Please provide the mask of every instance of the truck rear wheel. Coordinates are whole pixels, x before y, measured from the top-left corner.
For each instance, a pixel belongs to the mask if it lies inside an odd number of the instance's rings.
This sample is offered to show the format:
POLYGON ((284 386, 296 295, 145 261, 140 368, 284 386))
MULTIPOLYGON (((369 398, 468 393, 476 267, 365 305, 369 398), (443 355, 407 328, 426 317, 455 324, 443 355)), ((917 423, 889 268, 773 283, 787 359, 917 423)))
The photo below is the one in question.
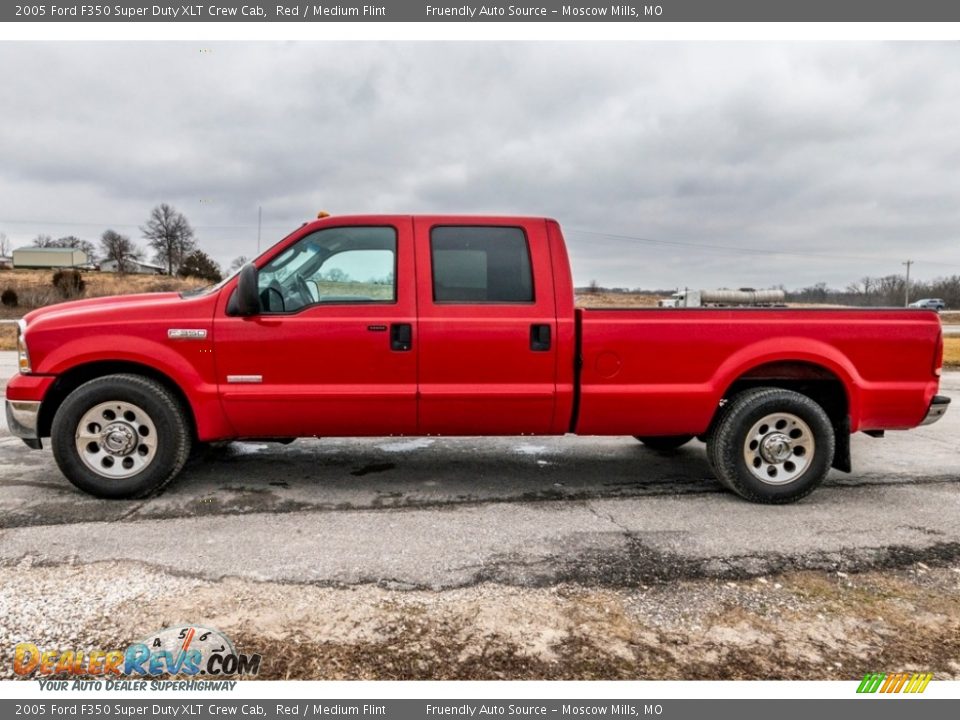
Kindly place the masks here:
POLYGON ((745 499, 757 503, 778 504, 794 502, 806 496, 820 485, 830 470, 835 448, 835 436, 831 421, 820 405, 805 395, 780 388, 767 387, 747 390, 731 399, 723 409, 707 447, 708 457, 721 483, 745 499))
POLYGON ((677 435, 673 436, 633 436, 639 441, 653 450, 663 452, 676 450, 693 439, 694 435, 677 435))
POLYGON ((56 412, 51 429, 51 440, 54 457, 61 471, 76 487, 97 497, 117 499, 143 497, 162 488, 178 474, 189 455, 191 444, 190 428, 179 402, 167 389, 153 380, 132 374, 117 374, 91 380, 70 393, 56 412))

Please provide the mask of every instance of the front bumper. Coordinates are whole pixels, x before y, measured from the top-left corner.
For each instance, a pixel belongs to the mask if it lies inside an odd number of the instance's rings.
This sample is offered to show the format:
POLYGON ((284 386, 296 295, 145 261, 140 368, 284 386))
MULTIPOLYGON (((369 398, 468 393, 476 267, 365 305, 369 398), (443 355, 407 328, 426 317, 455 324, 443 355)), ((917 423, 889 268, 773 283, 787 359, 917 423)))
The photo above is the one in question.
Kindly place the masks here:
POLYGON ((949 397, 937 395, 932 400, 925 417, 921 423, 921 426, 929 425, 934 423, 941 419, 946 412, 951 400, 949 397))
POLYGON ((30 447, 34 449, 40 449, 42 445, 38 432, 38 421, 41 401, 8 400, 6 402, 6 415, 7 425, 12 435, 20 438, 30 447))

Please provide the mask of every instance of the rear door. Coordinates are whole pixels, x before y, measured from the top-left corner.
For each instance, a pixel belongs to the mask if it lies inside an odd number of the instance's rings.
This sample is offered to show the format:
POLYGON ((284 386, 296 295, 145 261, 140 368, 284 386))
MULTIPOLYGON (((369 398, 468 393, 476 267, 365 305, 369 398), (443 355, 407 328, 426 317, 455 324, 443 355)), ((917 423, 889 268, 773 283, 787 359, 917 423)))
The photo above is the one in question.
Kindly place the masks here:
POLYGON ((453 219, 416 218, 414 222, 418 283, 419 433, 424 434, 465 435, 550 434, 556 393, 556 312, 545 222, 541 220, 485 219, 481 222, 453 219))

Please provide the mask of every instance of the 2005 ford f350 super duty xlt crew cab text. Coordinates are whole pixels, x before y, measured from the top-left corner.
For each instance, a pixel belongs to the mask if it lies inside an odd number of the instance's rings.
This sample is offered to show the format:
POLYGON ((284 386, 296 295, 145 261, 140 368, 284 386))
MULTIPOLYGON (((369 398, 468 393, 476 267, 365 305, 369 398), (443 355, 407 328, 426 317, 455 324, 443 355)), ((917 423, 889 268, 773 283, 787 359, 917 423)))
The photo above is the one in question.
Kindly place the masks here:
POLYGON ((816 488, 832 467, 850 471, 850 433, 905 429, 934 422, 945 412, 949 399, 937 395, 944 347, 938 314, 928 310, 760 309, 575 309, 573 282, 561 229, 555 220, 522 217, 354 216, 325 218, 305 224, 229 279, 198 291, 79 300, 36 310, 20 321, 19 374, 8 383, 6 410, 9 429, 35 449, 49 436, 56 461, 68 480, 89 493, 108 498, 142 497, 164 486, 181 471, 193 446, 212 441, 337 436, 628 435, 659 451, 676 448, 696 436, 706 442, 709 461, 721 483, 751 502, 795 502, 816 488))

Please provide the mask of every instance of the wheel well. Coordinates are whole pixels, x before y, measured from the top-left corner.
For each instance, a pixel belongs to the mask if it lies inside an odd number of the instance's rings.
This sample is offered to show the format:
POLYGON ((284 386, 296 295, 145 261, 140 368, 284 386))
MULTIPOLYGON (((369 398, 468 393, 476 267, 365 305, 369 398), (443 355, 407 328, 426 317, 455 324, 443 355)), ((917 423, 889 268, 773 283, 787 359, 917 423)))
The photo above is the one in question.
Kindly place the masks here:
POLYGON ((792 361, 768 363, 749 370, 734 381, 724 394, 725 399, 732 397, 746 389, 763 386, 784 388, 798 392, 809 397, 820 405, 835 424, 846 419, 849 411, 849 401, 844 383, 836 374, 821 366, 807 362, 792 361))
POLYGON ((780 361, 761 365, 748 371, 735 380, 723 395, 724 401, 745 390, 755 387, 777 387, 794 391, 806 396, 819 404, 829 417, 835 429, 836 445, 833 467, 849 473, 851 466, 849 438, 850 434, 849 399, 844 382, 830 370, 817 364, 799 361, 780 361))
POLYGON ((125 373, 139 375, 153 380, 161 384, 177 399, 188 421, 192 435, 196 439, 196 424, 191 405, 179 385, 168 376, 154 368, 134 362, 118 361, 103 361, 76 366, 58 376, 44 398, 38 419, 38 433, 40 437, 49 437, 54 416, 62 403, 68 395, 81 385, 91 380, 108 375, 125 373))

